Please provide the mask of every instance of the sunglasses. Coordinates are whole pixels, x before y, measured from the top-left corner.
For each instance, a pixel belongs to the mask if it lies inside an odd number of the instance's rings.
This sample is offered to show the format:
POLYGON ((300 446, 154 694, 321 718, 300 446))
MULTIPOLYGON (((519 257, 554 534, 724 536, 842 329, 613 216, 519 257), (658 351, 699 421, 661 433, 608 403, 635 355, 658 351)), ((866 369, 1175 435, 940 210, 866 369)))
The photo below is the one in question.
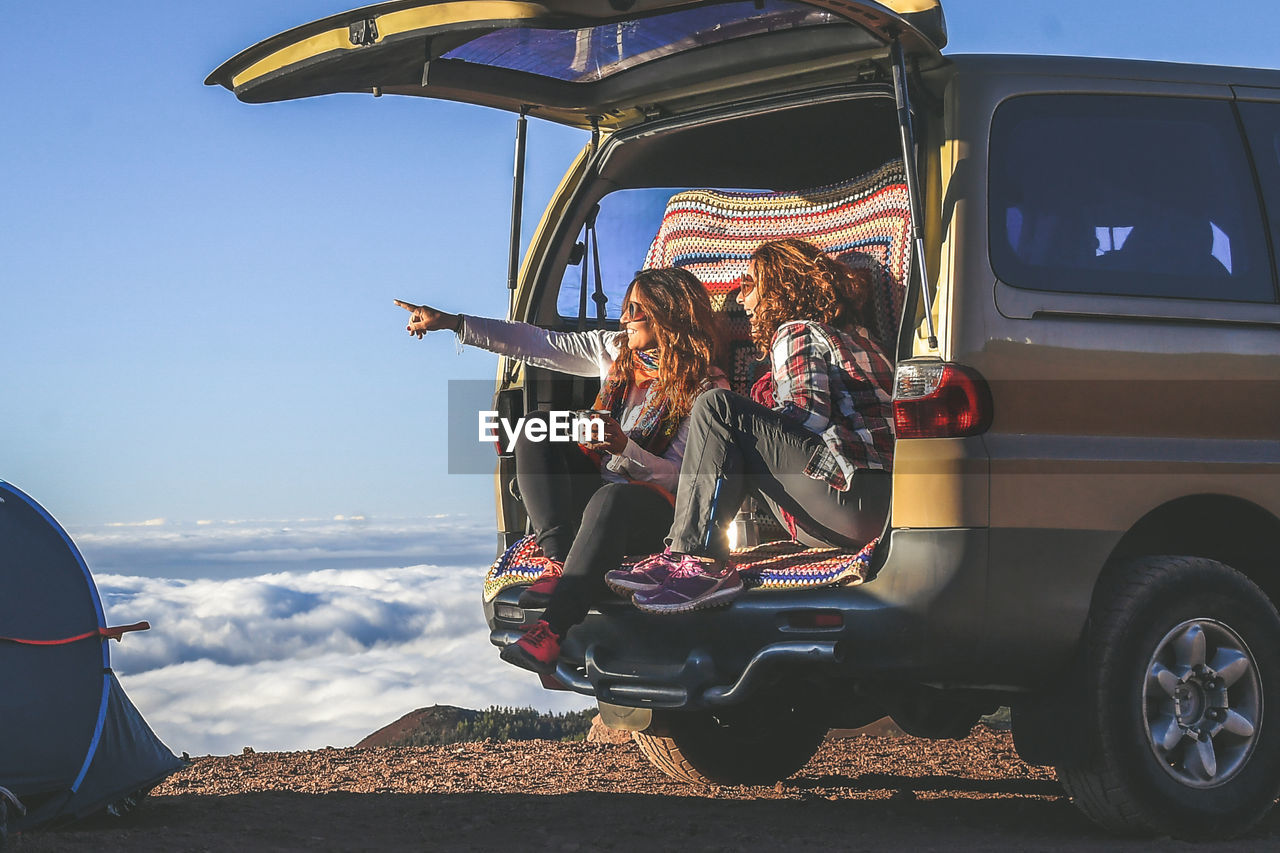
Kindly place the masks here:
POLYGON ((756 289, 758 282, 748 273, 741 276, 738 281, 740 294, 744 298, 756 289))
POLYGON ((621 315, 621 319, 623 323, 644 321, 648 320, 647 313, 646 315, 638 302, 628 302, 624 307, 621 315))

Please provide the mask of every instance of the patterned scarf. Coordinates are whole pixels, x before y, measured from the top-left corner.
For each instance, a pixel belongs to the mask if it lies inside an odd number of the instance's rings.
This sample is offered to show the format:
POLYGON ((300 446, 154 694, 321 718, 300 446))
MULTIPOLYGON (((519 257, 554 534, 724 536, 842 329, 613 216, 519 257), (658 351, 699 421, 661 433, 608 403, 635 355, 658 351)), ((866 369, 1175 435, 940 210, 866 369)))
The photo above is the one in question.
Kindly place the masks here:
MULTIPOLYGON (((661 456, 678 430, 681 419, 673 414, 671 403, 657 381, 659 354, 657 347, 645 350, 629 350, 636 387, 647 390, 637 421, 627 433, 630 439, 649 452, 661 456)), ((614 418, 621 423, 629 388, 621 358, 615 361, 592 408, 609 411, 614 418)))

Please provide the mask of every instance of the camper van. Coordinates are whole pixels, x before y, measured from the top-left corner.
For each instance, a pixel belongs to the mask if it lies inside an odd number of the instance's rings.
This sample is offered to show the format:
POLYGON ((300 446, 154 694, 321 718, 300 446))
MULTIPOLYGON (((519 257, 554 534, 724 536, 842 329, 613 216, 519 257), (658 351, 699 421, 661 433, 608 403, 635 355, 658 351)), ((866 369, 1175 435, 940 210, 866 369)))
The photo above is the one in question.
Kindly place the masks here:
MULTIPOLYGON (((1280 305, 1275 267, 1280 234, 1280 71, 1085 58, 943 54, 947 28, 939 0, 501 0, 397 0, 333 16, 267 39, 229 60, 207 79, 256 104, 340 92, 450 99, 510 111, 517 127, 509 317, 552 329, 616 328, 625 285, 644 266, 682 266, 696 272, 737 337, 728 369, 736 391, 746 390, 758 365, 732 292, 750 251, 763 240, 796 235, 874 274, 876 335, 894 361, 896 446, 890 520, 857 569, 824 585, 821 566, 856 558, 824 551, 717 610, 655 618, 618 599, 604 600, 567 636, 551 687, 595 697, 607 724, 630 731, 652 762, 673 776, 700 783, 770 783, 804 766, 830 728, 854 728, 888 715, 906 732, 928 738, 963 738, 982 716, 1008 705, 1017 749, 1027 762, 1054 766, 1068 796, 1091 819, 1115 831, 1223 839, 1250 829, 1280 795, 1280 305), (590 131, 517 264, 524 129, 530 117, 590 131)), ((493 405, 504 416, 590 407, 594 383, 502 360, 493 405)), ((510 455, 499 455, 494 473, 500 552, 517 550, 527 533, 510 455)), ((540 613, 521 608, 513 586, 484 603, 494 645, 512 643, 540 613)), ((787 536, 750 511, 735 526, 748 556, 787 536)))

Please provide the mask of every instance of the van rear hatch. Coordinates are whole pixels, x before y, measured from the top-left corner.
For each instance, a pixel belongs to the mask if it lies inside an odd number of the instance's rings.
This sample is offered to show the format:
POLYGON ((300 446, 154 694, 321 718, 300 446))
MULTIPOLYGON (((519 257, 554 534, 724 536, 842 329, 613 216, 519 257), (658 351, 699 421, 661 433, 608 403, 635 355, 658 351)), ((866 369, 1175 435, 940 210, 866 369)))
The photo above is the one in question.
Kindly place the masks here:
POLYGON ((784 91, 798 75, 814 76, 888 55, 888 45, 897 37, 907 54, 926 66, 938 61, 947 36, 939 0, 728 0, 724 3, 670 0, 397 0, 338 14, 289 30, 242 51, 210 74, 205 83, 225 86, 244 102, 270 102, 343 92, 408 95, 468 102, 527 114, 572 126, 614 129, 638 123, 651 115, 670 115, 725 100, 728 93, 784 91))

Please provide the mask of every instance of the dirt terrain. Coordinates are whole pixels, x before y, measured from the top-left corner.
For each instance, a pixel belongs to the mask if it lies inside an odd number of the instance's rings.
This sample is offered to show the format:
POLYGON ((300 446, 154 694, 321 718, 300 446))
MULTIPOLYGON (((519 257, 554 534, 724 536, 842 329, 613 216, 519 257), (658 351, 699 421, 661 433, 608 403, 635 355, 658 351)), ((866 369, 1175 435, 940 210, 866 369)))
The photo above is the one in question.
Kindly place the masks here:
POLYGON ((695 788, 666 779, 629 743, 487 742, 412 748, 353 748, 195 758, 191 766, 163 783, 130 816, 10 839, 12 851, 93 851, 97 853, 164 851, 488 850, 615 851, 646 850, 979 850, 990 851, 1280 850, 1280 811, 1275 811, 1248 837, 1228 844, 1194 845, 1163 839, 1116 839, 1091 826, 1063 797, 1051 769, 1031 767, 1017 759, 1009 734, 980 727, 963 742, 939 742, 865 735, 829 739, 805 769, 772 787, 695 788))

